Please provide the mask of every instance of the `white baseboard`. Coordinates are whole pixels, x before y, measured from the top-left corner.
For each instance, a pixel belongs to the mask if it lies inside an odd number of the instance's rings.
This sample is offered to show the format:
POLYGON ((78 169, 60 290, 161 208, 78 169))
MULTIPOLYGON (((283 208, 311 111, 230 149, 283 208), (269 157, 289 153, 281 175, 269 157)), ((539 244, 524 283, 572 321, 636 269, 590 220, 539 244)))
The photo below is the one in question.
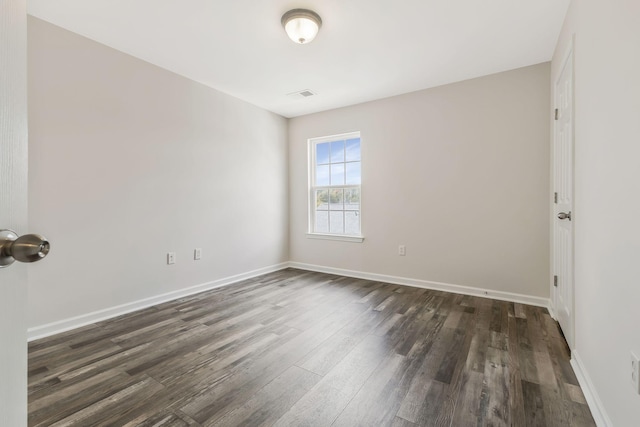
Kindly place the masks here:
POLYGON ((46 337, 112 318, 138 310, 191 295, 205 291, 229 285, 234 283, 261 275, 284 269, 289 267, 289 263, 285 262, 232 276, 193 286, 136 301, 66 319, 35 327, 29 328, 27 332, 28 342, 46 337))
POLYGON ((27 332, 28 342, 112 318, 138 310, 194 294, 228 285, 250 278, 280 270, 290 267, 304 270, 320 272, 415 287, 501 300, 549 308, 549 299, 487 289, 477 288, 437 282, 349 270, 296 262, 286 262, 275 265, 232 276, 132 302, 35 327, 29 328, 27 332))
POLYGON ((547 308, 551 305, 548 298, 537 297, 514 293, 458 285, 431 281, 364 272, 343 269, 296 262, 289 262, 289 267, 305 270, 320 272, 382 282, 428 289, 488 298, 543 307, 547 308))
POLYGON ((610 427, 613 425, 605 410, 594 385, 593 384, 581 360, 577 351, 573 349, 572 354, 571 364, 575 373, 595 422, 598 427, 610 427))

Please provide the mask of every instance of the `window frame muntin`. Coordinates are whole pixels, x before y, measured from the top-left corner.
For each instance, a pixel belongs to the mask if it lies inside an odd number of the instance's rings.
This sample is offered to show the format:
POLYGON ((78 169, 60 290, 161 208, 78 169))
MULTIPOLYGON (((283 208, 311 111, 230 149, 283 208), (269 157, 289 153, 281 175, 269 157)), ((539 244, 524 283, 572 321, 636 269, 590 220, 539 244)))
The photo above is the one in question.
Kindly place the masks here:
MULTIPOLYGON (((360 184, 356 185, 352 184, 346 185, 346 163, 356 163, 356 161, 346 161, 346 147, 345 149, 345 161, 333 163, 329 157, 329 165, 341 163, 345 165, 345 184, 340 185, 314 186, 316 175, 316 145, 318 144, 343 140, 358 138, 360 142, 360 159, 358 162, 362 165, 362 135, 360 131, 353 131, 344 133, 326 136, 311 138, 307 139, 308 161, 308 184, 307 188, 308 206, 307 237, 317 239, 323 239, 356 242, 361 242, 365 239, 362 233, 362 167, 360 171, 360 184), (332 189, 336 188, 345 189, 352 188, 356 188, 360 190, 360 208, 357 212, 360 217, 359 226, 359 234, 355 235, 351 234, 319 233, 314 231, 316 218, 315 197, 315 190, 332 189)), ((341 212, 354 211, 342 209, 341 212)))

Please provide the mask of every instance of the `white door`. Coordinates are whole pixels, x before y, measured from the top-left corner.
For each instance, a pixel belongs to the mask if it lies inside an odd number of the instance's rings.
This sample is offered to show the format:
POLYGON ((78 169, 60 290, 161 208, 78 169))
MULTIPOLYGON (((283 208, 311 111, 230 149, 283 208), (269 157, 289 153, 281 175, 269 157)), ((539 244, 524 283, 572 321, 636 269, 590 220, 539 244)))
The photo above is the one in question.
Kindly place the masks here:
POLYGON ((573 267, 573 198, 573 148, 574 144, 573 131, 573 49, 571 48, 565 60, 563 68, 555 85, 555 101, 556 107, 555 116, 553 162, 554 187, 553 232, 553 268, 554 282, 552 290, 556 315, 570 349, 574 349, 574 312, 573 308, 574 298, 573 267))
MULTIPOLYGON (((0 31, 0 229, 10 228, 20 233, 26 233, 27 205, 27 116, 26 93, 26 17, 25 0, 0 0, 0 14, 1 18, 0 31)), ((26 329, 26 270, 24 264, 14 262, 12 266, 0 269, 0 426, 27 426, 27 352, 26 329)))

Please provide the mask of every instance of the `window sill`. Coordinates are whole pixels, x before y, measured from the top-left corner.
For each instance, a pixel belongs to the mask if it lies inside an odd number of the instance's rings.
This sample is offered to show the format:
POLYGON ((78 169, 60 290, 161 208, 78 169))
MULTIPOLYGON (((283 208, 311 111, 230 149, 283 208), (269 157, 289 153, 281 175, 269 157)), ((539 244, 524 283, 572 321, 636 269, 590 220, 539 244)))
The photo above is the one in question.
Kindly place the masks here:
POLYGON ((364 236, 351 236, 345 235, 325 234, 311 233, 307 233, 307 238, 313 239, 330 240, 350 242, 358 243, 362 243, 364 240, 364 236))

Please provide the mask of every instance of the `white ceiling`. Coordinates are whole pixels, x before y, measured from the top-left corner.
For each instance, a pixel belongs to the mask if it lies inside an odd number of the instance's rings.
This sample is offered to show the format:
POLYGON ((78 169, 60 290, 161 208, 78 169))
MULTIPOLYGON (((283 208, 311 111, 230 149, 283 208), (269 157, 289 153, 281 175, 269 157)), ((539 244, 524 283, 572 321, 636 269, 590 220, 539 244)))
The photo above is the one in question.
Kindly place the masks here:
POLYGON ((28 12, 32 15, 286 117, 292 117, 400 94, 544 62, 550 60, 570 0, 221 0, 28 0, 28 12), (288 38, 280 24, 281 15, 291 8, 310 8, 323 18, 323 25, 317 38, 309 45, 296 45, 288 38), (287 94, 306 89, 316 92, 317 96, 296 100, 287 94))

